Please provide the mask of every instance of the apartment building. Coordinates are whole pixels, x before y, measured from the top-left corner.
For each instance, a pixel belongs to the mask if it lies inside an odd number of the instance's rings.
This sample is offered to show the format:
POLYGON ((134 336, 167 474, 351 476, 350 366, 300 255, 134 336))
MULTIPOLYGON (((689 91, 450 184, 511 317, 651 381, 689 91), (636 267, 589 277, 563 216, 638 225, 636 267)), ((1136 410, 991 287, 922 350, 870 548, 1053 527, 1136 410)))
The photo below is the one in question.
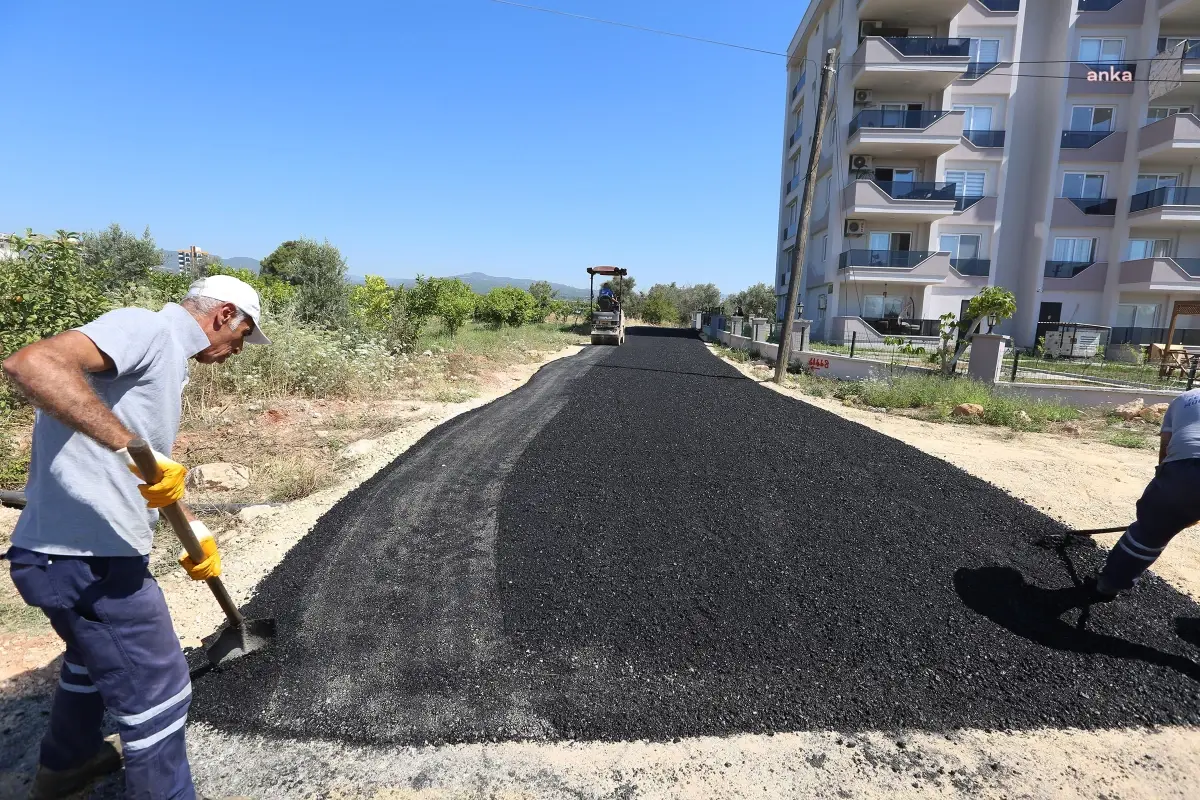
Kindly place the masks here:
MULTIPOLYGON (((1200 297, 1200 0, 813 0, 789 48, 776 284, 781 316, 799 224, 809 224, 810 237, 800 296, 815 339, 848 341, 855 330, 886 335, 934 335, 942 313, 961 314, 967 300, 987 285, 1002 285, 1016 294, 1018 314, 1001 329, 1027 347, 1052 323, 1074 322, 1107 326, 1114 345, 1160 342, 1175 304, 1200 297), (836 46, 839 64, 810 219, 801 222, 797 213, 809 158, 824 53, 836 46)), ((1200 318, 1180 317, 1181 338, 1200 345, 1200 318)))
POLYGON ((210 254, 193 245, 186 249, 176 251, 176 264, 178 272, 190 272, 203 266, 207 263, 210 254))

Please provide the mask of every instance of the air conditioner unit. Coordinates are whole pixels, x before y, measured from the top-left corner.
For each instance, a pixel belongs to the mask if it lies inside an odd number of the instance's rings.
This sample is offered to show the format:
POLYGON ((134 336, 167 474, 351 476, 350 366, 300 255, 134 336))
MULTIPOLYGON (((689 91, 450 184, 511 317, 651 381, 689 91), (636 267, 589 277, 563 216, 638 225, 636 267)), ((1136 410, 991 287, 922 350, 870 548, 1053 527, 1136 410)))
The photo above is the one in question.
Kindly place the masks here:
POLYGON ((873 98, 873 91, 868 89, 857 89, 854 93, 854 103, 857 105, 865 105, 871 103, 873 98))
POLYGON ((853 171, 865 171, 874 169, 874 160, 872 156, 866 155, 853 155, 850 159, 850 166, 853 171))
POLYGON ((866 221, 859 219, 847 219, 845 222, 845 235, 854 237, 866 235, 866 221))

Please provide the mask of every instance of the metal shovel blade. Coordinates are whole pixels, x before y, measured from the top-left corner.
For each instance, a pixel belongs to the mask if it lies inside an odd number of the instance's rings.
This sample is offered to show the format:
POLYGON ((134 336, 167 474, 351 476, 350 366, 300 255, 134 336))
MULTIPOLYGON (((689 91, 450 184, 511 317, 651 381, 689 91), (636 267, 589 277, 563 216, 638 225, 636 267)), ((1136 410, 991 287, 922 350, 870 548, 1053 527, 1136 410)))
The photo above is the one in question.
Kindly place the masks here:
POLYGON ((206 653, 211 665, 217 667, 244 656, 271 646, 276 634, 276 621, 272 618, 245 620, 241 626, 227 628, 219 634, 213 644, 207 648, 206 653))

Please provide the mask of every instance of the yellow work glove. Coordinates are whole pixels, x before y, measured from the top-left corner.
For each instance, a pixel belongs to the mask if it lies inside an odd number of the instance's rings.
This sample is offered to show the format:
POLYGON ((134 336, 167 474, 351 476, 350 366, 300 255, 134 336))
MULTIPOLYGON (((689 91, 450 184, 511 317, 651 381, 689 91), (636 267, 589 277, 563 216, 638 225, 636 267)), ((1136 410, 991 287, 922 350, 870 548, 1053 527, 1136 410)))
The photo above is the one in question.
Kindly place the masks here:
MULTIPOLYGON (((159 469, 159 475, 153 477, 155 482, 139 484, 139 490, 146 500, 149 508, 156 509, 165 507, 182 499, 184 495, 187 468, 157 451, 152 451, 159 469)), ((143 476, 126 449, 123 448, 116 453, 125 459, 128 468, 135 475, 145 480, 150 480, 147 476, 143 476)))
POLYGON ((193 521, 191 525, 191 529, 198 539, 205 556, 204 560, 197 564, 193 562, 186 552, 182 552, 179 558, 179 562, 193 580, 205 580, 221 575, 221 560, 216 543, 211 533, 203 522, 193 521))

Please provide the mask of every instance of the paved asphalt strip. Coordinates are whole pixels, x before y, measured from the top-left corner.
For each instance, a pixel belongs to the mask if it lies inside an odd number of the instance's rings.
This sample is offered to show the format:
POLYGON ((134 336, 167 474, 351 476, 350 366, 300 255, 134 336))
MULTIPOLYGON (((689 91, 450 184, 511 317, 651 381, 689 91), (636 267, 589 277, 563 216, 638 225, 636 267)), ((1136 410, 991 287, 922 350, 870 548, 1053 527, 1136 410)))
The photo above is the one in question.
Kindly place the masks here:
POLYGON ((1056 552, 1029 544, 1064 527, 984 481, 881 434, 753 384, 683 332, 643 329, 620 348, 594 347, 544 367, 527 387, 437 429, 335 507, 261 585, 246 614, 279 618, 276 648, 197 678, 192 716, 226 730, 383 743, 540 739, 612 740, 799 730, 1100 728, 1200 722, 1200 607, 1154 576, 1116 603, 1081 609, 1077 581, 1099 568, 1103 554, 1090 546, 1056 552))

